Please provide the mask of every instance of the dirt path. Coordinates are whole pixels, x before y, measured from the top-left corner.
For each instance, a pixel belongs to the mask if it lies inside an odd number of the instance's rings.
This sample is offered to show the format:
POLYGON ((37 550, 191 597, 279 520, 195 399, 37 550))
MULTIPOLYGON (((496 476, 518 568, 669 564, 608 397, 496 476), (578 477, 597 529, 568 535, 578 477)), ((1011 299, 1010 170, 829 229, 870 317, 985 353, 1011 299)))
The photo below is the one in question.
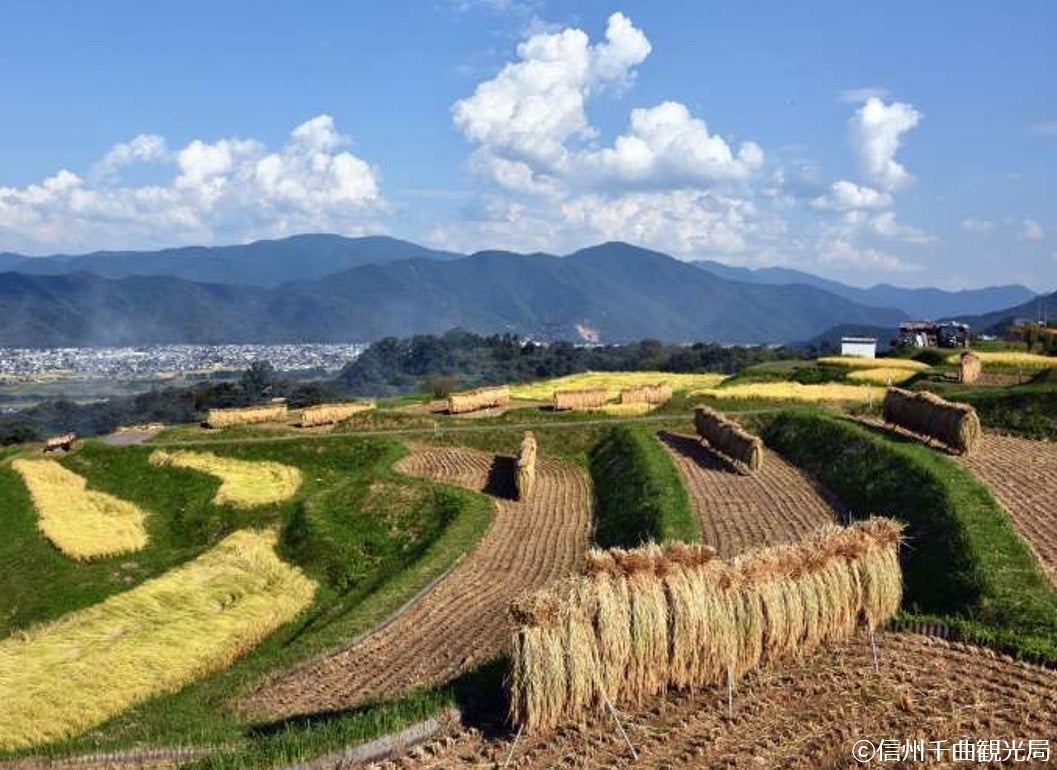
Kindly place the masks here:
POLYGON ((659 436, 680 471, 701 527, 703 541, 716 548, 721 556, 730 557, 751 548, 798 541, 821 526, 839 520, 837 511, 799 470, 772 451, 767 450, 761 470, 751 475, 742 475, 718 455, 700 443, 695 436, 662 432, 659 436))
POLYGON ((1005 507, 1019 532, 1035 553, 1044 571, 1057 585, 1057 443, 1031 440, 985 433, 969 455, 956 458, 986 484, 1001 504, 1005 507))
POLYGON ((389 625, 354 646, 289 673, 247 697, 240 705, 253 716, 273 719, 350 707, 380 697, 390 698, 415 687, 437 685, 496 657, 507 645, 514 629, 506 610, 513 596, 580 569, 587 546, 591 519, 589 482, 585 472, 572 465, 540 458, 534 496, 525 504, 501 497, 508 492, 512 460, 468 449, 417 445, 396 467, 404 473, 496 494, 497 516, 484 538, 443 581, 389 625))
MULTIPOLYGON (((710 688, 693 695, 675 693, 644 708, 623 713, 623 723, 640 758, 633 761, 611 718, 548 735, 523 737, 515 748, 510 768, 795 768, 847 768, 864 766, 852 760, 852 747, 860 738, 877 744, 881 739, 947 741, 948 747, 966 736, 973 740, 1050 739, 1057 735, 1057 673, 995 656, 987 651, 915 635, 889 634, 879 636, 880 672, 874 674, 868 643, 862 638, 819 651, 806 659, 750 677, 735 692, 732 717, 728 715, 725 691, 710 688)), ((461 729, 412 751, 414 755, 372 767, 385 769, 502 768, 513 743, 509 734, 489 739, 476 730, 461 729)), ((952 762, 949 748, 942 763, 929 762, 927 766, 980 766, 969 762, 952 762)), ((919 764, 873 763, 869 767, 915 767, 919 764)), ((1021 763, 1010 766, 1035 767, 1050 765, 1021 763)))

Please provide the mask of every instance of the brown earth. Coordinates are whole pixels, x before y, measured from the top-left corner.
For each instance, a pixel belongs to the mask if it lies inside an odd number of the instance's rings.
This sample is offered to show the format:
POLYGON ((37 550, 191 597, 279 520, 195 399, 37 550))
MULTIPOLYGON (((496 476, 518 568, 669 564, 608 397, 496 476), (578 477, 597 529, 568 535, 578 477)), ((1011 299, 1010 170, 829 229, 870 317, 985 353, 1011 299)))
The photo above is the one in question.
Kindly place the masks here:
POLYGON ((1021 438, 985 433, 969 455, 958 459, 985 483, 1009 514, 1017 529, 1035 553, 1044 571, 1057 585, 1057 443, 1030 440, 1021 438))
POLYGON ((513 460, 463 448, 416 446, 396 467, 403 473, 495 494, 496 518, 486 535, 446 578, 395 620, 353 646, 279 677, 243 699, 240 707, 256 717, 274 719, 351 707, 379 697, 391 698, 416 687, 438 685, 499 656, 507 647, 515 627, 506 610, 513 597, 581 568, 591 527, 591 497, 589 480, 581 468, 540 457, 533 496, 525 503, 510 500, 513 460))
MULTIPOLYGON (((725 690, 710 687, 695 694, 672 693, 644 708, 621 712, 622 723, 639 757, 635 762, 611 718, 538 736, 522 736, 516 745, 508 731, 490 738, 477 729, 458 728, 394 761, 370 766, 376 770, 460 768, 753 768, 786 768, 919 767, 927 763, 874 762, 864 765, 852 760, 852 746, 860 739, 876 744, 882 739, 948 741, 943 763, 930 760, 926 766, 986 766, 952 759, 950 747, 961 738, 976 740, 1053 739, 1057 734, 1057 673, 996 656, 988 651, 917 635, 883 634, 878 637, 880 670, 874 673, 868 640, 862 637, 818 651, 801 661, 752 675, 737 687, 730 716, 725 690)), ((1049 767, 1044 763, 1020 762, 1010 767, 1049 767)))
POLYGON ((801 471, 770 450, 766 451, 761 469, 750 475, 743 474, 729 462, 700 442, 695 436, 662 432, 658 436, 679 469, 701 528, 702 541, 716 548, 722 557, 731 557, 751 548, 799 541, 822 526, 840 520, 837 510, 801 471))

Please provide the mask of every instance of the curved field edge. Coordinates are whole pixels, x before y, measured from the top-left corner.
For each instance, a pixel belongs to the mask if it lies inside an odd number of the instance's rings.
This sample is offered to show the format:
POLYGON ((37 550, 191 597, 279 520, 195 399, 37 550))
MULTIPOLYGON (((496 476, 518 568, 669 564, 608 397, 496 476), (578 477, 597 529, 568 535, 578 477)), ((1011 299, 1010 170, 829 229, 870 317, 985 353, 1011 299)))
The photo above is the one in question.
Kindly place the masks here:
POLYGON ((588 461, 596 499, 594 540, 601 547, 634 547, 649 541, 661 542, 676 540, 695 543, 700 537, 700 527, 678 469, 653 432, 645 428, 621 425, 609 430, 589 453, 588 461))
POLYGON ((904 609, 913 616, 942 618, 965 639, 998 647, 1017 656, 1057 665, 1057 594, 998 502, 974 475, 950 460, 917 443, 888 437, 846 419, 811 410, 797 410, 760 420, 765 441, 835 494, 856 518, 878 513, 901 519, 908 524, 903 558, 906 587, 904 609))
POLYGON ((312 603, 318 585, 276 556, 277 533, 244 530, 234 533, 195 560, 96 605, 0 641, 0 749, 19 749, 79 734, 134 705, 161 693, 178 691, 188 683, 226 667, 312 603))
MULTIPOLYGON (((145 746, 154 748, 236 746, 247 751, 272 730, 249 722, 235 712, 234 703, 240 694, 259 685, 262 680, 346 645, 348 640, 375 628, 449 568, 485 534, 494 516, 494 507, 486 496, 400 475, 391 467, 407 453, 402 445, 390 440, 380 464, 384 465, 383 478, 396 478, 410 486, 428 489, 452 509, 452 517, 436 539, 427 546, 413 563, 383 580, 353 606, 337 613, 319 607, 295 622, 283 626, 248 655, 229 668, 171 695, 155 698, 126 711, 80 737, 48 744, 30 751, 0 752, 0 758, 33 756, 57 758, 145 746)), ((396 702, 373 704, 313 720, 304 731, 298 721, 283 725, 281 743, 298 757, 313 753, 305 747, 323 740, 326 751, 350 742, 362 742, 425 718, 451 702, 441 690, 412 693, 396 702), (344 736, 329 741, 319 735, 344 736)), ((289 545, 280 544, 280 555, 290 561, 289 545)))

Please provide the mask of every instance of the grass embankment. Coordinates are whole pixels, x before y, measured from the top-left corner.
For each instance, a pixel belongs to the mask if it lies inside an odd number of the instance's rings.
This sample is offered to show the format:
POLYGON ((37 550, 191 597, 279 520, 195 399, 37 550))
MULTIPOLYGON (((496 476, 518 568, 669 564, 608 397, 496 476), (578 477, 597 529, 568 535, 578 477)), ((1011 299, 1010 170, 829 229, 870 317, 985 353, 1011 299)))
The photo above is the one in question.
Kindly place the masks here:
POLYGON ((327 717, 326 726, 283 725, 281 739, 248 723, 231 707, 237 695, 269 674, 341 645, 383 620, 446 569, 478 540, 492 519, 493 508, 485 496, 401 476, 390 467, 405 451, 397 441, 381 438, 343 437, 332 440, 214 446, 215 453, 243 460, 278 462, 301 470, 304 480, 294 499, 249 510, 211 502, 221 482, 186 469, 149 467, 150 447, 109 448, 91 442, 62 461, 99 488, 148 509, 149 546, 138 553, 100 562, 78 563, 64 558, 37 532, 32 505, 19 477, 8 466, 0 466, 0 519, 5 533, 0 551, 0 636, 89 607, 199 556, 231 532, 247 527, 280 529, 279 555, 319 584, 313 604, 296 622, 287 623, 230 668, 167 696, 156 697, 122 713, 86 734, 26 752, 54 756, 121 749, 132 746, 232 745, 258 758, 273 745, 304 756, 333 747, 325 736, 365 739, 419 718, 432 697, 420 694, 383 707, 371 706, 327 717))
POLYGON ((969 403, 975 408, 982 423, 986 428, 1021 435, 1028 438, 1037 439, 1057 440, 1057 386, 1050 384, 1032 384, 1004 389, 985 390, 981 389, 962 389, 945 391, 942 396, 951 400, 969 403))
POLYGON ((20 748, 77 734, 154 695, 177 691, 188 683, 227 666, 284 623, 289 622, 311 603, 317 586, 299 571, 276 558, 276 533, 247 530, 234 533, 195 560, 96 605, 0 641, 0 749, 20 748))
POLYGON ((590 452, 589 465, 597 499, 595 540, 600 547, 636 547, 648 541, 662 542, 675 540, 696 541, 700 537, 699 527, 677 469, 653 433, 645 428, 622 425, 611 429, 590 452))
POLYGON ((806 410, 786 412, 764 421, 763 436, 767 444, 812 475, 841 499, 857 518, 877 514, 892 516, 908 523, 904 553, 905 609, 910 612, 942 617, 966 638, 1004 647, 1015 654, 1057 662, 1057 595, 1003 510, 989 492, 970 472, 931 450, 915 443, 886 438, 851 421, 806 410))

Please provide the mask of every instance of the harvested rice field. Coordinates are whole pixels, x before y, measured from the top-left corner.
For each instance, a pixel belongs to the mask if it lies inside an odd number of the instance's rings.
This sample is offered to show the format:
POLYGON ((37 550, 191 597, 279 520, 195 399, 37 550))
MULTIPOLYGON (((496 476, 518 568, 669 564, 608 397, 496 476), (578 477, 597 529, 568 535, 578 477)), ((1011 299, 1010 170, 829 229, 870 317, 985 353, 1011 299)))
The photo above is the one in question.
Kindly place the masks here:
POLYGON ((726 460, 702 444, 695 436, 664 432, 659 437, 679 470, 700 524, 703 542, 716 548, 721 557, 731 557, 755 547, 797 542, 823 526, 839 520, 838 512, 799 470, 772 451, 766 451, 760 470, 750 475, 742 474, 726 460))
POLYGON ((275 556, 276 533, 244 530, 229 536, 199 558, 104 602, 4 639, 0 647, 0 749, 21 748, 77 734, 154 695, 171 692, 224 667, 255 646, 278 627, 294 618, 311 603, 317 586, 297 570, 275 556))
POLYGON ((651 371, 638 372, 586 372, 563 377, 511 386, 510 394, 512 398, 522 400, 550 400, 555 390, 578 390, 606 388, 608 400, 618 399, 621 389, 667 381, 674 391, 707 388, 716 386, 725 379, 725 375, 708 373, 700 374, 685 374, 651 371))
POLYGON ((85 479, 54 461, 17 459, 10 466, 19 474, 28 489, 38 516, 38 524, 41 531, 62 553, 76 560, 89 560, 137 551, 147 546, 148 536, 144 524, 146 513, 134 504, 100 491, 89 490, 85 479))
MULTIPOLYGON (((955 741, 964 738, 1051 738, 1057 734, 1057 672, 1013 661, 984 650, 923 636, 891 633, 878 635, 879 671, 875 673, 867 636, 828 646, 796 662, 749 676, 736 688, 729 714, 726 688, 705 688, 694 693, 672 693, 620 714, 622 725, 639 758, 633 759, 613 720, 608 717, 538 736, 524 734, 516 744, 509 732, 489 723, 473 729, 455 728, 399 760, 373 765, 372 770, 508 767, 515 768, 697 768, 847 768, 864 766, 852 760, 852 746, 861 738, 875 743, 887 738, 955 741)), ((926 765, 962 767, 972 763, 950 761, 926 765)))
POLYGON ((405 474, 489 493, 495 497, 496 517, 485 537, 449 574, 403 613, 350 647, 277 678, 244 699, 240 708, 257 717, 271 719, 347 708, 374 699, 396 696, 413 688, 439 684, 493 659, 508 647, 514 627, 506 611, 513 596, 579 570, 584 560, 591 522, 589 481, 585 472, 569 464, 539 457, 533 494, 526 503, 512 501, 513 461, 470 449, 418 446, 396 468, 405 474))
POLYGON ((756 382, 730 385, 726 387, 711 387, 694 391, 691 396, 714 398, 724 400, 750 400, 810 403, 878 403, 883 399, 885 392, 884 388, 871 385, 856 385, 840 383, 806 384, 795 382, 756 382))
POLYGON ((239 507, 252 507, 282 502, 293 497, 301 485, 302 477, 299 469, 274 462, 241 460, 212 454, 187 451, 168 452, 163 450, 156 450, 150 455, 149 462, 156 466, 170 465, 174 467, 194 470, 214 476, 222 482, 212 501, 218 505, 229 504, 239 507))
POLYGON ((961 462, 983 481, 1010 515, 1017 529, 1036 555, 1042 568, 1057 586, 1057 443, 1032 440, 984 432, 971 454, 960 458, 961 462))

